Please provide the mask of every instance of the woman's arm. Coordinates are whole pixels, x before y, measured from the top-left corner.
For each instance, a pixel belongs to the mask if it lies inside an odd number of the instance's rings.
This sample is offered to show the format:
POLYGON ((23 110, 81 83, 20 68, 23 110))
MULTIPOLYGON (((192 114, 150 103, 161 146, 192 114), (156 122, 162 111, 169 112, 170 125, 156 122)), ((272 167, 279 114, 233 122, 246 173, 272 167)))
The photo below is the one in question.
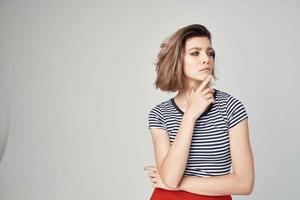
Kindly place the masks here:
MULTIPOLYGON (((166 154, 166 156, 160 161, 159 172, 164 183, 167 186, 174 189, 178 187, 184 173, 187 163, 193 134, 195 123, 198 117, 202 115, 208 107, 213 101, 213 99, 207 97, 214 97, 210 93, 215 92, 210 88, 206 88, 212 77, 211 75, 206 78, 196 90, 193 89, 191 94, 188 100, 188 105, 186 110, 182 118, 178 132, 173 143, 166 154)), ((156 157, 162 157, 158 154, 166 152, 167 151, 156 151, 156 157)), ((154 144, 160 143, 158 138, 154 138, 154 144)), ((155 149, 166 148, 155 144, 155 149)), ((157 136, 155 137, 160 137, 159 134, 151 134, 157 136)))
POLYGON ((246 195, 251 193, 253 189, 254 183, 254 164, 249 137, 248 125, 248 121, 249 120, 245 119, 233 127, 229 130, 231 158, 232 158, 233 173, 228 175, 208 177, 184 176, 177 189, 184 190, 193 193, 207 195, 229 195, 240 194, 246 195))
POLYGON ((157 168, 161 178, 164 184, 170 188, 174 188, 178 187, 184 173, 186 166, 188 158, 193 132, 195 121, 190 115, 186 112, 183 116, 180 127, 174 141, 172 145, 163 142, 170 139, 166 137, 167 133, 163 134, 159 130, 155 129, 150 129, 152 134, 156 160, 157 164, 157 168))
POLYGON ((246 181, 244 181, 236 175, 234 174, 230 174, 228 175, 209 177, 184 176, 180 184, 177 189, 178 190, 182 190, 197 194, 214 196, 225 195, 243 195, 250 194, 251 190, 249 186, 247 185, 246 181))

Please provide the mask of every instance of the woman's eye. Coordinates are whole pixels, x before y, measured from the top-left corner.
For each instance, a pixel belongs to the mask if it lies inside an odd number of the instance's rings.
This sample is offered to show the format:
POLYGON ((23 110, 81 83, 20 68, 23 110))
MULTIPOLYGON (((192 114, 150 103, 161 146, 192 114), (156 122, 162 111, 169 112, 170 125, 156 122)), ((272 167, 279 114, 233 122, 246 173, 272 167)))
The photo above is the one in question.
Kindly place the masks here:
POLYGON ((212 52, 208 53, 209 56, 213 56, 216 55, 212 52))
MULTIPOLYGON (((195 52, 190 55, 196 56, 199 55, 199 52, 195 52)), ((207 54, 210 56, 214 56, 215 55, 214 52, 211 52, 207 54)))

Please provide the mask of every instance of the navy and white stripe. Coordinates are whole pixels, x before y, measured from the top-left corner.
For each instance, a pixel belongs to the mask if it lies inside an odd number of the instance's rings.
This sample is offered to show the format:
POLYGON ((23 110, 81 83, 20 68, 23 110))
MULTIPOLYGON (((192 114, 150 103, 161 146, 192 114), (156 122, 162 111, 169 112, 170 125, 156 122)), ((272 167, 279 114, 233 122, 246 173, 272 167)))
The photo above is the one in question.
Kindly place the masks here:
MULTIPOLYGON (((231 161, 229 137, 229 129, 233 127, 244 119, 248 117, 245 107, 240 100, 225 92, 215 89, 214 97, 215 103, 211 104, 208 110, 204 113, 196 120, 187 164, 184 175, 191 176, 195 176, 208 177, 228 174, 230 173, 232 161, 231 161)), ((184 113, 176 104, 173 97, 172 98, 157 105, 151 109, 148 115, 148 128, 159 128, 166 129, 169 135, 170 143, 172 144, 179 129, 181 120, 184 113)))

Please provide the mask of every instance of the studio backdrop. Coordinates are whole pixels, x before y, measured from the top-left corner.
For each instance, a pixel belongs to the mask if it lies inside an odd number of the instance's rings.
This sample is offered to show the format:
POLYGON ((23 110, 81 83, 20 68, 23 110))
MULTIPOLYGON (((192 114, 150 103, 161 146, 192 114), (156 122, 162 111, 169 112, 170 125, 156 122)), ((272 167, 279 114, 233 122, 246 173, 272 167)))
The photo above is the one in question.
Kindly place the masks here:
POLYGON ((70 1, 0 0, 0 7, 0 164, 0 200, 70 200, 97 199, 113 200, 120 199, 136 200, 149 199, 153 190, 150 180, 143 169, 144 165, 155 165, 152 140, 147 124, 148 113, 151 107, 176 95, 164 92, 154 88, 155 63, 160 45, 165 38, 181 27, 197 23, 205 26, 212 32, 212 45, 216 51, 216 74, 218 78, 214 87, 231 94, 241 100, 247 109, 251 142, 255 164, 255 186, 250 196, 233 196, 233 199, 277 200, 288 199, 296 199, 300 196, 299 183, 300 166, 298 142, 300 138, 299 117, 300 107, 299 82, 299 19, 299 2, 290 0, 284 1, 240 1, 236 0, 222 1, 193 0, 189 1, 91 1, 70 1))

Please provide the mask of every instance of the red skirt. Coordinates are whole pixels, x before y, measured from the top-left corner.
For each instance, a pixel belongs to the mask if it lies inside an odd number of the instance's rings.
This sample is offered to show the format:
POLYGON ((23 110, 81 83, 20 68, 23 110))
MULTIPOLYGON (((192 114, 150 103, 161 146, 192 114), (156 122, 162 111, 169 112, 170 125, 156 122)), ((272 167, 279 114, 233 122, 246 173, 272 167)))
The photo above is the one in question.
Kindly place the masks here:
POLYGON ((176 191, 167 190, 160 188, 155 188, 150 199, 151 200, 232 200, 231 196, 230 195, 218 196, 213 196, 201 195, 188 192, 180 190, 176 191))

